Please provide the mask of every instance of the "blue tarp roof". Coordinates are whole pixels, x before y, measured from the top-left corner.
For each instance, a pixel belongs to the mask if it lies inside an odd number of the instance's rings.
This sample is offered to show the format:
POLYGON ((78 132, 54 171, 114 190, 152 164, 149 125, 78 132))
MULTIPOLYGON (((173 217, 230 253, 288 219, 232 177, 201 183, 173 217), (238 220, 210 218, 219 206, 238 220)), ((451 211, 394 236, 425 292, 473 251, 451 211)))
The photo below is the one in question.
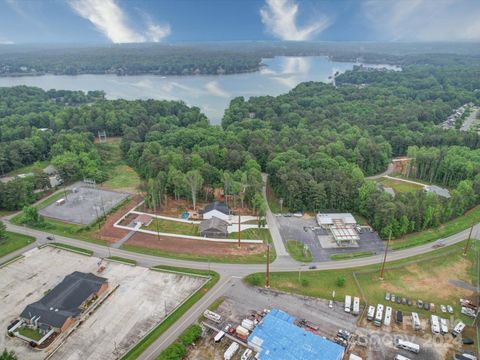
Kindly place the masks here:
POLYGON ((248 339, 248 344, 260 352, 260 360, 341 360, 344 353, 344 348, 337 344, 294 325, 295 318, 291 316, 287 313, 277 309, 272 309, 256 327, 248 339))

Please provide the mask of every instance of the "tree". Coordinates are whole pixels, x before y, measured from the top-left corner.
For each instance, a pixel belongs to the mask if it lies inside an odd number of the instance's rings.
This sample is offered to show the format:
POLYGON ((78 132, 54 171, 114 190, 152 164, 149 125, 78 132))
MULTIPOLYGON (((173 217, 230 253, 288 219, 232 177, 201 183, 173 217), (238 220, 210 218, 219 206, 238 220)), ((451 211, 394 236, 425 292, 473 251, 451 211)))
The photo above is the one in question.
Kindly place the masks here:
POLYGON ((7 235, 6 226, 1 220, 0 222, 0 243, 6 240, 7 235))
POLYGON ((12 351, 7 351, 7 349, 3 349, 5 350, 0 354, 0 360, 17 360, 17 358, 16 354, 12 351))
POLYGON ((342 275, 341 275, 336 278, 336 283, 337 287, 344 287, 346 282, 346 278, 342 275))
POLYGON ((185 177, 186 181, 190 188, 193 205, 194 210, 196 210, 196 200, 198 192, 202 186, 204 181, 203 178, 198 170, 192 170, 188 172, 187 172, 185 177))
POLYGON ((38 225, 42 223, 44 219, 40 216, 39 216, 37 208, 34 206, 25 206, 22 211, 22 222, 29 225, 38 225))

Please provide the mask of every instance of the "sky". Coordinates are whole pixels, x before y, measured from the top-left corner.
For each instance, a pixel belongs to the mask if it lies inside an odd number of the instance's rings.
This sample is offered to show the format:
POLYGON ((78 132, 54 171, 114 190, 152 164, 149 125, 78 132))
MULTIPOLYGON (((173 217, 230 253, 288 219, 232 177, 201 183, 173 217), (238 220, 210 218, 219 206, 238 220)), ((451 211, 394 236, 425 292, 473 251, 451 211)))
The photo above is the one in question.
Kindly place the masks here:
POLYGON ((100 44, 158 42, 168 43, 214 41, 267 41, 271 40, 310 41, 480 41, 480 0, 0 0, 0 44, 63 43, 96 43, 100 44))

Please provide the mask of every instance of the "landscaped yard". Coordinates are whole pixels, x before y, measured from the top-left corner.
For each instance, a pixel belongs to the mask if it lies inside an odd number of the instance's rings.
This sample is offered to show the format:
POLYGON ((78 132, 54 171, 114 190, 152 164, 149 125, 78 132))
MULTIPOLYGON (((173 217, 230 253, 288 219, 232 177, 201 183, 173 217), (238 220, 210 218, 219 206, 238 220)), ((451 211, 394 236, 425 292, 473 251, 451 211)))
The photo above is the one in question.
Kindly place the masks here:
POLYGON ((312 254, 308 247, 305 248, 304 243, 296 240, 288 240, 286 244, 286 246, 287 250, 292 258, 300 262, 311 262, 312 260, 312 254))
POLYGON ((199 228, 198 224, 194 224, 177 221, 172 220, 158 219, 154 219, 148 227, 144 227, 144 229, 157 232, 166 233, 170 233, 174 234, 196 236, 200 236, 199 228))
POLYGON ((19 334, 33 340, 38 341, 44 336, 41 334, 36 330, 26 327, 21 327, 17 329, 17 330, 19 334))
POLYGON ((384 186, 393 188, 393 190, 397 193, 413 192, 416 191, 423 189, 423 187, 422 186, 407 182, 399 180, 396 180, 388 178, 381 178, 381 179, 377 181, 384 186))
POLYGON ((8 254, 28 245, 34 242, 36 238, 29 236, 20 234, 7 231, 7 235, 6 240, 0 240, 0 258, 8 254))
MULTIPOLYGON (((459 297, 472 297, 473 292, 464 288, 468 288, 475 284, 478 274, 475 273, 474 261, 475 257, 472 242, 466 259, 462 255, 465 242, 458 244, 443 248, 430 253, 388 263, 385 272, 383 281, 379 281, 380 271, 380 264, 357 268, 336 270, 293 272, 270 273, 270 285, 273 289, 321 298, 331 299, 334 290, 336 300, 343 301, 344 295, 360 296, 361 293, 355 282, 353 274, 355 272, 368 302, 372 304, 384 303, 385 291, 413 300, 418 299, 435 303, 437 307, 441 304, 454 306, 456 316, 460 316, 459 297), (338 286, 337 281, 340 276, 346 280, 344 286, 338 286)), ((265 273, 258 273, 247 276, 246 281, 253 285, 263 285, 265 281, 265 273)), ((412 311, 413 307, 395 304, 395 308, 412 311)), ((428 314, 427 311, 419 310, 420 313, 428 314)), ((468 318, 462 317, 467 322, 468 318)))

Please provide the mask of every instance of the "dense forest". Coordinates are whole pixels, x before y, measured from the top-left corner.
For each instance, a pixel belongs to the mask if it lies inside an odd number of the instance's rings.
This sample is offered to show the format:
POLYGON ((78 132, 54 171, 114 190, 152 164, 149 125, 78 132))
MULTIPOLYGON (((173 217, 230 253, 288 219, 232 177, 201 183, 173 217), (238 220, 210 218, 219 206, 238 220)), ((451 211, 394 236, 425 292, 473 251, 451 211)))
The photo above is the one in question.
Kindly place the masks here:
POLYGON ((368 43, 294 42, 242 42, 240 47, 238 43, 170 44, 131 44, 103 46, 55 46, 45 47, 14 45, 0 45, 0 76, 17 76, 54 74, 61 75, 96 74, 137 75, 141 74, 170 75, 228 74, 258 71, 262 65, 262 59, 277 56, 327 56, 336 61, 399 65, 403 66, 416 64, 445 65, 459 64, 464 65, 480 64, 480 52, 476 44, 426 43, 420 48, 417 44, 403 43, 368 43))
MULTIPOLYGON (((151 207, 161 206, 165 194, 189 199, 195 204, 200 198, 211 199, 213 187, 221 187, 237 206, 249 205, 260 211, 266 210, 260 193, 262 185, 261 172, 268 172, 270 185, 278 197, 283 198, 285 206, 292 210, 316 211, 320 210, 357 211, 366 216, 383 237, 400 235, 432 226, 459 215, 480 201, 479 153, 480 137, 477 133, 441 129, 438 125, 458 107, 468 102, 480 103, 480 70, 478 66, 437 66, 411 65, 399 72, 367 70, 361 67, 336 77, 336 85, 312 82, 302 83, 285 95, 233 99, 223 118, 221 126, 211 125, 199 109, 179 102, 149 100, 143 101, 105 100, 102 92, 91 93, 48 91, 24 87, 1 89, 0 106, 0 165, 4 173, 39 160, 50 160, 59 170, 62 177, 68 182, 90 176, 100 182, 108 178, 102 166, 104 160, 92 141, 98 130, 105 130, 109 136, 122 136, 121 149, 126 160, 145 181, 146 203, 151 207), (404 194, 394 197, 383 192, 364 177, 383 172, 393 156, 407 155, 413 158, 411 176, 448 186, 453 196, 448 199, 421 192, 404 194)), ((32 200, 32 190, 42 185, 39 179, 37 184, 22 183, 28 196, 21 197, 24 204, 32 200)), ((0 200, 2 208, 10 200, 0 200)))

